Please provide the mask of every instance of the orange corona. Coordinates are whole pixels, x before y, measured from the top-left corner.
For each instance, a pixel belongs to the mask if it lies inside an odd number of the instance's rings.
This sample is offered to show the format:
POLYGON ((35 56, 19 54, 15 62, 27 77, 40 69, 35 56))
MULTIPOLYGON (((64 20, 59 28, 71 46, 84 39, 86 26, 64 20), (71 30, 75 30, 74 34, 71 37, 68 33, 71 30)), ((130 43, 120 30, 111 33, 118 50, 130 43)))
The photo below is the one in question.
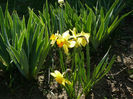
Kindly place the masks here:
POLYGON ((59 48, 63 47, 63 46, 65 42, 65 40, 63 39, 57 39, 57 43, 58 47, 61 47, 59 48))

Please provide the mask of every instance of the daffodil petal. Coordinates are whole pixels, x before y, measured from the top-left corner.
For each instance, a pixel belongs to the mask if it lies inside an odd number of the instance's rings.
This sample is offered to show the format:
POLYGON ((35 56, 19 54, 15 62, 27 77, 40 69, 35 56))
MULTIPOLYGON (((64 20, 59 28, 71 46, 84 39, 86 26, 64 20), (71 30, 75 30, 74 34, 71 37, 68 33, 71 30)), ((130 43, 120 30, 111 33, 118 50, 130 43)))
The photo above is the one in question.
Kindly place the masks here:
POLYGON ((55 74, 62 77, 64 76, 57 70, 55 70, 55 74))
POLYGON ((57 40, 52 40, 50 44, 53 46, 54 46, 54 45, 56 41, 57 40))
POLYGON ((66 86, 65 85, 65 79, 62 83, 62 85, 66 86))
POLYGON ((73 48, 76 44, 76 41, 69 41, 69 48, 73 48))
POLYGON ((49 73, 54 77, 58 76, 54 73, 49 73))
POLYGON ((58 70, 55 70, 54 73, 50 73, 55 79, 58 83, 63 85, 64 87, 65 85, 65 83, 70 84, 71 84, 71 82, 67 80, 63 77, 63 73, 62 75, 58 70))
POLYGON ((71 82, 65 79, 65 82, 70 85, 71 83, 71 82))
POLYGON ((63 47, 65 54, 69 55, 68 54, 68 50, 69 52, 68 48, 69 47, 65 44, 64 43, 63 47))
POLYGON ((63 38, 67 40, 68 40, 69 36, 70 38, 69 30, 68 30, 66 31, 62 34, 62 36, 63 38))
POLYGON ((87 43, 87 42, 83 37, 81 44, 84 48, 85 47, 87 43))
POLYGON ((77 32, 76 28, 73 28, 73 30, 69 30, 72 32, 73 36, 76 36, 76 32, 77 32))
POLYGON ((82 31, 81 34, 83 36, 86 38, 87 42, 89 42, 90 33, 86 33, 82 31))

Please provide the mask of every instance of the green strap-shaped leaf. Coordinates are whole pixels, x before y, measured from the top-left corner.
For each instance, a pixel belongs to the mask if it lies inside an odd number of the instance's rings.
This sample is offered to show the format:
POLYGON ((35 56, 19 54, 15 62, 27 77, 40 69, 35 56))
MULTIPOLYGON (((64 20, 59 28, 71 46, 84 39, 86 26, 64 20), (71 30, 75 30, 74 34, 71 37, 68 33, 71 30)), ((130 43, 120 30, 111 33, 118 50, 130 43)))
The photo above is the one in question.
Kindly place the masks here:
POLYGON ((102 38, 104 31, 104 18, 103 9, 101 9, 100 12, 101 21, 100 24, 101 22, 100 27, 96 35, 97 35, 97 38, 100 42, 102 39, 102 38))
POLYGON ((105 67, 107 68, 103 70, 105 70, 101 76, 100 74, 100 77, 95 81, 97 82, 107 74, 110 70, 112 66, 115 61, 116 58, 115 55, 114 55, 111 60, 110 63, 105 67))
POLYGON ((108 62, 109 58, 107 58, 101 68, 99 72, 96 77, 97 80, 104 72, 105 71, 108 64, 108 62))
POLYGON ((86 59, 87 67, 86 65, 87 70, 86 74, 87 72, 87 81, 91 80, 90 79, 90 66, 91 68, 90 63, 90 52, 89 43, 86 47, 86 59))
POLYGON ((97 75, 98 75, 99 72, 106 59, 110 49, 109 49, 102 59, 99 63, 95 68, 92 75, 92 79, 95 80, 97 75))
POLYGON ((19 63, 18 62, 19 58, 18 60, 19 57, 20 59, 19 54, 14 48, 10 46, 11 47, 7 48, 7 50, 10 55, 11 59, 15 64, 18 69, 23 76, 26 77, 25 73, 24 72, 21 68, 19 63), (16 56, 17 56, 17 57, 16 58, 16 56))
POLYGON ((9 49, 8 47, 8 51, 10 54, 11 58, 14 62, 18 69, 22 74, 24 76, 27 78, 29 78, 29 69, 28 60, 24 50, 18 51, 14 48, 13 48, 11 45, 9 49))
POLYGON ((46 27, 45 28, 45 37, 43 41, 41 42, 44 42, 44 47, 43 45, 42 49, 39 50, 42 50, 40 54, 39 61, 37 68, 37 70, 35 72, 35 77, 39 71, 41 68, 41 67, 43 64, 47 55, 48 55, 48 53, 50 46, 49 40, 48 31, 46 27))
POLYGON ((114 10, 119 1, 120 0, 115 0, 115 1, 107 13, 105 17, 105 27, 106 29, 106 25, 107 27, 112 16, 114 10))
POLYGON ((22 30, 25 30, 26 28, 25 17, 23 15, 22 26, 22 30))
POLYGON ((86 24, 88 32, 91 33, 92 20, 92 10, 90 10, 87 20, 87 24, 86 24))
POLYGON ((36 34, 38 34, 37 37, 37 48, 38 48, 43 39, 44 35, 45 26, 43 26, 39 34, 39 32, 36 34))
POLYGON ((0 6, 0 22, 2 34, 4 41, 4 43, 5 41, 7 45, 10 45, 9 42, 6 29, 4 19, 2 8, 0 6))
POLYGON ((110 32, 114 30, 118 25, 121 21, 122 20, 127 16, 133 12, 133 11, 131 11, 123 15, 118 19, 118 16, 116 17, 114 21, 108 29, 108 34, 110 34, 110 32))
POLYGON ((21 68, 24 72, 26 76, 26 78, 29 78, 30 76, 31 71, 30 73, 29 70, 30 67, 29 66, 28 59, 24 50, 22 48, 22 51, 20 53, 21 57, 20 55, 20 62, 21 68))
POLYGON ((10 57, 6 49, 7 47, 2 38, 2 35, 0 33, 0 55, 5 64, 5 65, 9 66, 10 61, 10 57))
POLYGON ((25 30, 22 31, 24 32, 21 32, 18 42, 18 46, 17 44, 19 50, 23 49, 22 48, 23 43, 24 39, 24 37, 25 33, 24 35, 25 30))

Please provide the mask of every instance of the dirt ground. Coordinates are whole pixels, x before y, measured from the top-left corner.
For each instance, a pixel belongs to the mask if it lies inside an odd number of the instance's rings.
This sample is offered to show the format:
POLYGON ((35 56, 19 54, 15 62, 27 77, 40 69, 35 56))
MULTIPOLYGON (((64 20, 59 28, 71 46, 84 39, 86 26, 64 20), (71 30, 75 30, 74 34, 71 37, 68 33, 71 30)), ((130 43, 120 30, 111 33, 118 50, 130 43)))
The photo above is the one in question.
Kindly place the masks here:
MULTIPOLYGON (((131 20, 125 20, 128 21, 121 29, 121 34, 119 34, 117 40, 114 42, 112 47, 113 49, 112 53, 114 53, 117 57, 116 61, 111 70, 98 84, 96 84, 91 92, 91 97, 88 98, 93 99, 133 99, 133 78, 131 77, 132 75, 128 73, 132 69, 133 71, 133 19, 131 20)), ((27 83, 22 86, 17 86, 16 85, 15 90, 8 87, 6 82, 4 77, 3 79, 2 71, 0 71, 0 99, 67 99, 66 94, 64 91, 60 94, 55 93, 55 94, 51 91, 47 96, 47 90, 45 86, 43 86, 43 82, 44 78, 42 77, 39 78, 40 80, 39 86, 34 84, 32 85, 27 83), (42 83, 41 81, 42 79, 42 83)))

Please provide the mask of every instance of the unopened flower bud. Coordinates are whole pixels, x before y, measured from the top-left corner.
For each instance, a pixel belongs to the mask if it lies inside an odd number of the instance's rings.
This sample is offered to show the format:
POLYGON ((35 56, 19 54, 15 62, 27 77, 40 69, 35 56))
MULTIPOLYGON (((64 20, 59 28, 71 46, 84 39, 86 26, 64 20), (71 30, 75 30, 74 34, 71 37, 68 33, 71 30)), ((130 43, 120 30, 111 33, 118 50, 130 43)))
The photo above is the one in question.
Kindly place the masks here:
POLYGON ((59 5, 60 4, 63 4, 64 2, 64 0, 58 0, 59 5))

